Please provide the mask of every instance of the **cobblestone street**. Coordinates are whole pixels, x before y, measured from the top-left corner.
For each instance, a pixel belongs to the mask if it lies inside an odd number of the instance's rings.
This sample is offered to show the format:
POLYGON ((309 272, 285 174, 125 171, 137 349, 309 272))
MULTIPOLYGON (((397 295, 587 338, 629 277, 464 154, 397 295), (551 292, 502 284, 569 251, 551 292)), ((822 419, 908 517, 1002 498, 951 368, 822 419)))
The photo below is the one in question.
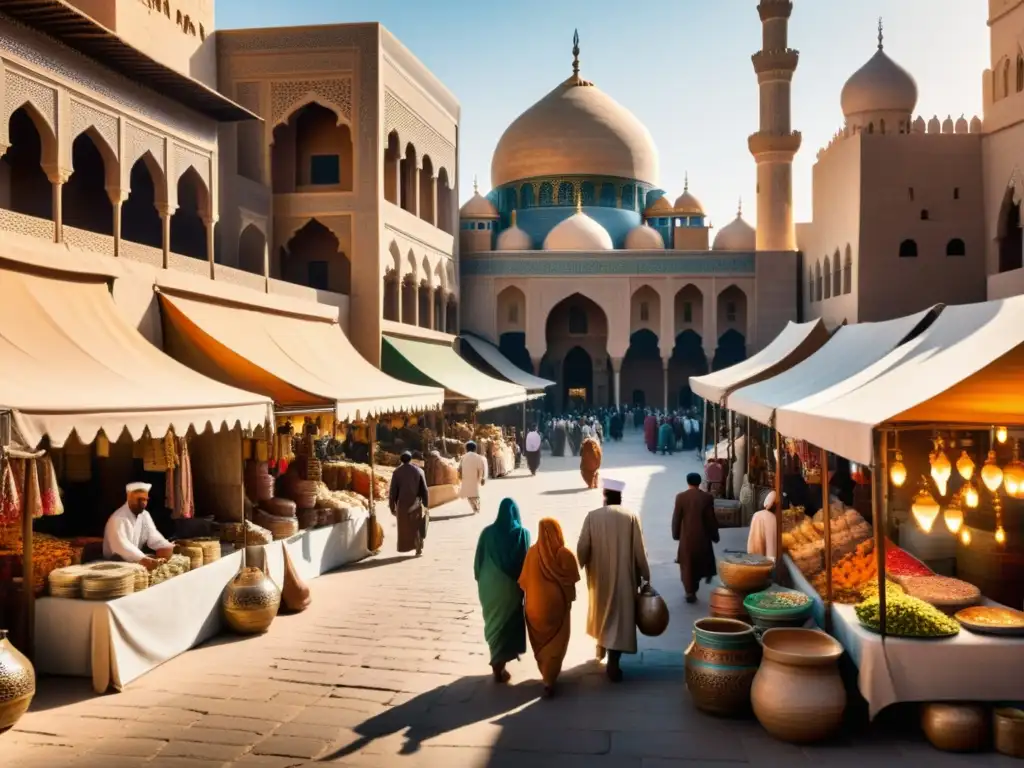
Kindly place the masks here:
POLYGON ((699 714, 692 707, 682 681, 682 656, 694 619, 706 614, 706 589, 696 607, 684 604, 669 529, 672 499, 696 464, 692 455, 656 458, 646 453, 634 431, 624 443, 606 447, 604 472, 627 482, 625 503, 641 510, 655 585, 667 599, 673 619, 664 637, 641 639, 641 653, 625 662, 626 682, 616 687, 606 682, 585 632, 586 593, 583 585, 573 613, 573 637, 558 697, 541 700, 541 683, 531 655, 510 666, 513 683, 505 688, 492 683, 471 567, 477 534, 493 517, 502 496, 515 497, 532 532, 541 516, 557 516, 573 549, 584 513, 599 504, 599 492, 583 490, 576 459, 545 457, 537 479, 521 473, 486 484, 483 513, 473 517, 462 500, 436 510, 422 559, 394 555, 395 526, 387 519, 384 551, 375 559, 312 581, 313 605, 305 614, 279 617, 267 636, 245 639, 224 637, 169 662, 116 695, 94 697, 86 681, 51 679, 43 681, 33 711, 0 740, 0 765, 9 768, 69 766, 76 768, 260 766, 279 768, 325 762, 349 766, 449 766, 453 768, 677 768, 709 764, 791 765, 1000 765, 998 756, 959 757, 933 751, 911 726, 905 738, 892 727, 817 748, 800 749, 772 741, 753 720, 721 721, 699 714))

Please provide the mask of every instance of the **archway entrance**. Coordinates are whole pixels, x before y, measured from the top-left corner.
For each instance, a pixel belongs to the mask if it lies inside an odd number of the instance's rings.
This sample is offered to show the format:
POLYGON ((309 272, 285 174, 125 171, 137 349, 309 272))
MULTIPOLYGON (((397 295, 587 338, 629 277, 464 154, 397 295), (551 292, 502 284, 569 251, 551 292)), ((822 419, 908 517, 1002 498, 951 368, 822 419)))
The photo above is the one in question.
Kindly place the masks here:
POLYGON ((669 367, 669 382, 670 392, 675 394, 673 406, 686 410, 695 404, 689 383, 690 376, 700 376, 707 373, 707 360, 703 349, 701 336, 693 330, 686 330, 677 335, 669 367))
POLYGON ((577 293, 569 296, 554 306, 548 314, 546 322, 546 338, 547 346, 545 358, 551 362, 557 374, 558 386, 555 390, 560 401, 554 404, 554 412, 564 412, 570 410, 569 389, 586 389, 586 404, 599 408, 608 405, 613 397, 610 374, 607 363, 608 318, 606 314, 593 300, 577 293), (588 371, 585 380, 579 376, 567 377, 570 372, 584 370, 588 371), (586 356, 586 364, 582 364, 581 352, 586 356))
POLYGON ((594 402, 594 370, 592 357, 582 347, 578 346, 570 350, 565 356, 562 367, 563 387, 562 392, 566 410, 576 411, 592 406, 594 402))
POLYGON ((630 345, 623 361, 621 375, 621 393, 632 393, 630 397, 632 404, 662 408, 664 404, 664 378, 657 334, 648 329, 639 329, 630 336, 630 345), (638 399, 637 393, 643 396, 638 399))
POLYGON ((713 370, 717 371, 736 364, 746 359, 745 336, 734 329, 730 329, 720 336, 713 363, 713 370))

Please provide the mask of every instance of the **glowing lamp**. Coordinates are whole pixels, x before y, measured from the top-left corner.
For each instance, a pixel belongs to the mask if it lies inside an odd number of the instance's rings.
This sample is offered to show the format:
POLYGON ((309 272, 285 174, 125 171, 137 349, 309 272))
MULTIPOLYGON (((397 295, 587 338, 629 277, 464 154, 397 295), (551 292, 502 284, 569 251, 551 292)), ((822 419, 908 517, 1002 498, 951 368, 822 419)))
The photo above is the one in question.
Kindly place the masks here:
POLYGON ((1005 544, 1006 538, 1006 534, 1004 529, 1001 525, 995 529, 995 541, 1000 545, 1005 544))
POLYGON ((938 489, 941 496, 945 496, 947 492, 948 482, 950 478, 952 470, 952 465, 942 449, 939 446, 936 451, 932 456, 931 467, 931 475, 938 489))
POLYGON ((901 451, 896 451, 895 460, 890 467, 890 479, 894 486, 898 488, 903 486, 907 477, 907 471, 905 466, 902 461, 903 457, 901 451))
POLYGON ((997 440, 1000 444, 1004 444, 1007 440, 1008 436, 1008 432, 1007 427, 1001 426, 996 428, 995 435, 997 440))
POLYGON ((961 530, 964 522, 964 515, 960 507, 950 506, 944 510, 943 514, 945 523, 950 532, 955 535, 961 530))
POLYGON ((975 464, 966 451, 962 451, 960 456, 957 461, 956 466, 958 472, 965 481, 970 481, 973 475, 975 464))
POLYGON ((970 546, 972 539, 971 534, 969 528, 963 528, 960 533, 960 539, 961 543, 965 546, 970 546))
POLYGON ((979 504, 979 495, 977 490, 971 483, 965 486, 963 498, 964 498, 964 502, 968 508, 973 509, 977 508, 979 504))
POLYGON ((995 452, 990 450, 980 473, 983 482, 990 492, 995 493, 1003 482, 1003 473, 996 461, 996 456, 995 452))
POLYGON ((940 511, 940 507, 932 495, 926 488, 922 487, 915 497, 911 509, 919 528, 926 533, 930 533, 934 523, 940 511))
POLYGON ((1014 498, 1021 498, 1024 494, 1024 463, 1021 462, 1019 456, 1019 441, 1014 446, 1012 459, 1003 470, 1003 484, 1007 494, 1014 498))

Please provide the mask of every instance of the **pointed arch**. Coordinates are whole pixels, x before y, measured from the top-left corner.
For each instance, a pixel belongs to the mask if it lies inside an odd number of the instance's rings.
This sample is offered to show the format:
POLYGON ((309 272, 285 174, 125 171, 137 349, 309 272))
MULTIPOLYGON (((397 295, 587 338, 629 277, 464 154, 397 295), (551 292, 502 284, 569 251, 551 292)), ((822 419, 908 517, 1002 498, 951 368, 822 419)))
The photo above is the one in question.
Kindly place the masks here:
POLYGON ((849 242, 845 248, 843 271, 843 295, 852 293, 852 250, 849 242))
POLYGON ((831 272, 831 259, 827 254, 824 258, 823 275, 823 299, 829 299, 832 295, 831 272))
POLYGON ((63 223, 68 226, 107 235, 113 235, 113 206, 107 189, 118 189, 119 170, 115 156, 108 146, 99 136, 95 129, 89 128, 79 133, 72 145, 72 174, 61 190, 63 223))

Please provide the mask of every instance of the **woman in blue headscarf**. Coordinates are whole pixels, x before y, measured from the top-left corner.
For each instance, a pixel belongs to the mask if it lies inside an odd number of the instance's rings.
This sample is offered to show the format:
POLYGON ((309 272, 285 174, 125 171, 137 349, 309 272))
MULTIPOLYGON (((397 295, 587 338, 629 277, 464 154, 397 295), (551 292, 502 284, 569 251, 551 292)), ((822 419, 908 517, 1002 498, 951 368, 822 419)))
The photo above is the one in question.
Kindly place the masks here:
POLYGON ((475 556, 474 572, 485 625, 485 635, 491 654, 490 663, 496 682, 507 683, 511 677, 505 668, 507 663, 526 652, 526 632, 523 603, 524 596, 518 582, 530 541, 529 533, 522 525, 518 507, 512 499, 506 497, 501 503, 496 521, 481 532, 475 556))

